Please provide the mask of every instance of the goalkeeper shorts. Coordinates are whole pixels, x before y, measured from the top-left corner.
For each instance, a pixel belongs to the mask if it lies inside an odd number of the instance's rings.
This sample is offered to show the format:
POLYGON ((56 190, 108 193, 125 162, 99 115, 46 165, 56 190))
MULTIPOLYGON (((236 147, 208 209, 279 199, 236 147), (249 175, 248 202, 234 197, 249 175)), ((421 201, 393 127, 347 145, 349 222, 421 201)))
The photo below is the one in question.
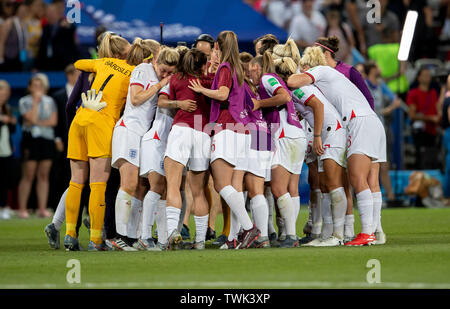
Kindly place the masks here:
POLYGON ((70 127, 68 137, 68 141, 67 158, 74 160, 88 161, 88 158, 100 158, 98 157, 110 158, 112 155, 111 144, 112 146, 112 138, 115 121, 110 117, 101 113, 93 111, 88 112, 97 113, 94 121, 83 121, 81 117, 79 117, 81 113, 77 113, 70 127))

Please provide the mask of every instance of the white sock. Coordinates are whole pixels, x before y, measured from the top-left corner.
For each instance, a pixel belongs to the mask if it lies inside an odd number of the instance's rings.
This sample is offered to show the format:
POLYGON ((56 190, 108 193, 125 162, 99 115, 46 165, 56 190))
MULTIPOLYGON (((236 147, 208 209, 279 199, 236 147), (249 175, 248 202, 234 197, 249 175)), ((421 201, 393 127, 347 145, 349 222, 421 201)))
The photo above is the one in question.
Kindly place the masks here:
POLYGON ((354 215, 352 214, 350 214, 345 216, 344 235, 345 238, 352 238, 355 236, 354 233, 354 215))
POLYGON ((172 232, 177 229, 180 217, 181 209, 175 207, 169 206, 168 205, 166 209, 167 223, 167 231, 168 235, 171 235, 172 232))
POLYGON ((142 227, 143 225, 141 239, 147 239, 152 238, 152 234, 153 224, 155 219, 155 215, 157 211, 158 203, 161 197, 160 195, 152 191, 148 191, 145 197, 143 202, 142 227))
POLYGON ((298 214, 299 216, 300 206, 300 196, 296 196, 298 197, 292 197, 293 204, 294 208, 294 214, 295 222, 297 222, 298 214))
POLYGON ((230 212, 230 231, 228 237, 228 241, 233 241, 231 240, 236 239, 237 241, 238 234, 241 228, 241 226, 238 219, 236 214, 232 212, 230 212))
POLYGON ((129 219, 127 225, 127 235, 129 238, 136 239, 138 238, 138 227, 142 212, 142 201, 134 197, 132 197, 131 202, 131 209, 129 219))
POLYGON ((203 216, 194 216, 195 225, 196 227, 196 231, 195 242, 200 242, 205 241, 206 237, 206 232, 208 227, 208 223, 209 215, 210 214, 203 216))
POLYGON ((268 212, 268 205, 264 195, 255 195, 250 201, 250 206, 252 210, 253 218, 255 222, 256 227, 260 230, 262 238, 263 237, 267 237, 268 235, 268 223, 267 225, 269 215, 268 212))
POLYGON ((322 201, 322 207, 321 209, 323 221, 323 227, 322 231, 321 238, 326 239, 332 236, 333 230, 333 222, 331 208, 331 203, 330 194, 328 193, 323 193, 322 196, 323 196, 322 201))
POLYGON ((168 235, 167 230, 166 201, 161 199, 158 203, 157 207, 156 216, 157 231, 158 237, 158 242, 162 244, 166 244, 167 243, 168 235))
POLYGON ((312 193, 313 199, 310 203, 310 211, 312 223, 312 229, 311 234, 318 235, 320 235, 322 228, 322 193, 320 189, 317 189, 312 193))
POLYGON ((375 232, 382 232, 383 230, 381 224, 381 218, 382 198, 382 193, 380 192, 374 192, 372 193, 373 201, 373 222, 372 231, 375 232))
POLYGON ((357 194, 356 193, 357 202, 360 218, 362 228, 361 232, 368 235, 372 234, 373 212, 373 198, 370 189, 367 189, 357 194))
POLYGON ((271 234, 277 231, 275 231, 273 216, 275 204, 274 198, 270 187, 266 187, 265 190, 264 194, 268 204, 268 233, 271 234))
POLYGON ((250 230, 253 226, 252 222, 246 211, 245 206, 245 202, 244 197, 242 193, 237 191, 230 185, 225 187, 219 192, 220 196, 224 199, 229 207, 230 207, 231 211, 235 213, 239 222, 245 230, 250 230))
POLYGON ((277 199, 277 203, 281 215, 284 220, 286 229, 286 234, 292 236, 296 235, 296 230, 294 214, 294 207, 292 199, 289 193, 287 193, 277 199))
POLYGON ((330 192, 331 203, 333 223, 333 232, 334 236, 342 240, 344 236, 344 230, 345 216, 347 209, 347 200, 344 188, 340 187, 335 189, 330 192))
POLYGON ((119 189, 116 199, 115 206, 115 212, 116 230, 118 234, 123 236, 127 236, 127 226, 131 210, 132 196, 124 191, 119 189))
POLYGON ((187 206, 186 199, 185 191, 180 191, 180 193, 182 201, 182 206, 180 214, 180 217, 177 228, 178 232, 181 232, 181 230, 183 227, 184 220, 185 218, 186 210, 187 206))
POLYGON ((65 204, 66 196, 68 191, 68 187, 62 195, 59 202, 53 217, 52 222, 57 230, 59 231, 62 224, 65 220, 65 204))

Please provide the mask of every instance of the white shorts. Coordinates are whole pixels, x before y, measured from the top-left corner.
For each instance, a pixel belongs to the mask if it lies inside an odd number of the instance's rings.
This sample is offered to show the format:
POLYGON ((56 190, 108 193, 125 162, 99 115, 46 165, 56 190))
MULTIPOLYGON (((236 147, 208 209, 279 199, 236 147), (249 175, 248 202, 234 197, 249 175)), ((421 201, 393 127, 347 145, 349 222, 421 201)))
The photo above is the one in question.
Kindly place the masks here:
POLYGON ((140 169, 140 176, 146 178, 150 172, 156 172, 165 177, 164 168, 164 157, 166 149, 168 136, 174 119, 164 114, 159 113, 154 121, 151 129, 142 137, 141 146, 140 169))
POLYGON ((293 174, 300 174, 301 172, 305 156, 307 145, 306 138, 302 137, 293 139, 293 138, 282 137, 275 140, 275 149, 273 157, 271 166, 273 168, 280 165, 293 174))
POLYGON ((112 157, 111 166, 114 168, 118 168, 117 162, 121 159, 123 159, 135 166, 140 167, 140 158, 141 136, 137 134, 130 130, 126 127, 118 125, 114 128, 112 140, 112 157))
POLYGON ((209 167, 210 157, 211 139, 209 135, 203 132, 193 129, 189 127, 174 125, 169 134, 165 156, 184 165, 187 169, 194 171, 206 171, 209 167))
POLYGON ((318 172, 320 173, 324 172, 323 165, 323 161, 327 159, 331 159, 341 166, 341 167, 345 168, 347 167, 346 152, 345 148, 325 148, 324 150, 324 154, 318 158, 318 172))
MULTIPOLYGON (((245 170, 250 173, 258 177, 267 178, 267 173, 270 173, 272 157, 272 151, 265 150, 263 151, 256 150, 251 148, 252 140, 251 142, 252 137, 251 134, 246 135, 247 141, 247 166, 245 170)), ((268 148, 263 148, 266 149, 268 148)))
POLYGON ((234 166, 235 170, 242 170, 246 171, 248 167, 249 141, 250 135, 235 132, 231 130, 225 129, 219 132, 212 137, 211 148, 211 163, 218 159, 222 159, 228 163, 234 166))
POLYGON ((307 147, 305 155, 305 162, 307 165, 315 161, 317 161, 317 156, 313 149, 314 132, 313 131, 311 126, 306 122, 305 121, 306 125, 305 130, 307 142, 307 147))
POLYGON ((375 115, 370 116, 356 117, 350 121, 347 127, 347 158, 354 154, 362 154, 371 158, 374 163, 382 162, 386 162, 386 136, 384 128, 379 118, 375 115))
POLYGON ((161 175, 165 177, 164 168, 164 156, 166 148, 167 142, 156 139, 151 138, 146 140, 143 138, 141 142, 140 173, 139 171, 139 176, 147 178, 151 172, 156 172, 161 175))

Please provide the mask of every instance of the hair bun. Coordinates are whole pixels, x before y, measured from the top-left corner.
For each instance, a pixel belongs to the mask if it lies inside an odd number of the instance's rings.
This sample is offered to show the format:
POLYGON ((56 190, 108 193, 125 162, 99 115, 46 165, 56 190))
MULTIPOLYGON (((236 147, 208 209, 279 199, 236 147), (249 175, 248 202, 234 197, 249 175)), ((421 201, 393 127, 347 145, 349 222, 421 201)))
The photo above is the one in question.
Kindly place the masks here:
POLYGON ((330 36, 332 37, 328 37, 329 48, 330 47, 336 54, 339 50, 339 45, 340 41, 338 37, 334 36, 330 36))

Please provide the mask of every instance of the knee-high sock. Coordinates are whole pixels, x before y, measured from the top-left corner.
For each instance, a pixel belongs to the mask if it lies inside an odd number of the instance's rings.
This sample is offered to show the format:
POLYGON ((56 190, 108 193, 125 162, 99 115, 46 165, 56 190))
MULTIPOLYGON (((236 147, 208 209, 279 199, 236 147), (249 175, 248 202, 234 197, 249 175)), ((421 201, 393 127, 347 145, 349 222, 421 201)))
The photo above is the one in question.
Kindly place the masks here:
POLYGON ((353 238, 354 236, 354 215, 352 214, 350 214, 345 216, 344 235, 345 238, 353 238))
POLYGON ((296 196, 298 197, 292 197, 293 204, 294 208, 294 214, 295 222, 297 222, 297 220, 300 210, 300 196, 296 196))
POLYGON ((269 215, 268 212, 268 205, 264 195, 255 195, 250 201, 250 206, 252 210, 253 216, 253 218, 255 222, 256 227, 261 231, 261 236, 263 237, 267 237, 268 235, 268 223, 267 225, 269 215))
POLYGON ((344 187, 340 187, 331 191, 330 194, 333 223, 333 232, 334 236, 342 240, 344 236, 344 230, 345 216, 347 208, 347 199, 345 193, 344 187))
POLYGON ((101 234, 103 226, 104 221, 105 209, 105 200, 106 182, 98 182, 96 183, 91 183, 90 186, 91 191, 89 201, 89 210, 91 227, 90 232, 90 240, 97 244, 102 244, 102 238, 101 234))
POLYGON ((360 216, 361 225, 362 227, 361 232, 368 235, 372 234, 373 212, 373 198, 370 189, 366 189, 356 195, 358 208, 360 216))
POLYGON ((241 224, 240 224, 237 216, 232 210, 230 213, 230 231, 228 237, 228 241, 231 241, 238 238, 238 234, 241 228, 241 224))
POLYGON ((292 199, 289 193, 287 193, 277 199, 277 203, 281 215, 284 220, 285 225, 286 229, 286 234, 292 236, 296 235, 296 228, 294 215, 294 207, 292 199))
POLYGON ((321 238, 326 239, 332 236, 333 230, 333 224, 331 208, 331 203, 330 194, 328 193, 323 193, 322 206, 323 227, 322 231, 321 238))
POLYGON ((180 215, 181 211, 180 209, 172 206, 167 206, 166 210, 167 222, 167 228, 168 236, 170 236, 173 231, 177 229, 179 222, 183 222, 180 219, 180 215))
POLYGON ((242 193, 237 191, 230 185, 223 188, 219 193, 230 207, 231 211, 235 213, 240 223, 245 230, 250 230, 253 226, 250 217, 249 217, 245 208, 245 202, 244 197, 242 193))
POLYGON ((180 232, 183 227, 183 223, 185 218, 186 212, 187 203, 186 200, 186 196, 185 191, 180 191, 180 193, 182 201, 182 206, 180 212, 180 216, 177 227, 177 231, 180 232))
POLYGON ((138 228, 141 217, 143 205, 142 207, 142 201, 134 197, 132 197, 131 204, 131 209, 129 219, 127 225, 127 236, 132 239, 137 239, 138 237, 138 228))
POLYGON ((127 236, 127 227, 130 214, 131 210, 132 196, 123 190, 119 190, 116 199, 115 208, 115 212, 116 230, 119 235, 123 236, 127 236))
POLYGON ((206 237, 206 233, 208 226, 208 222, 209 214, 208 214, 204 216, 194 216, 195 225, 196 227, 196 231, 195 242, 200 242, 205 241, 206 237))
POLYGON ((372 193, 373 201, 373 222, 372 231, 375 232, 382 232, 383 230, 381 224, 381 218, 382 198, 382 193, 380 192, 374 192, 372 193))
POLYGON ((52 220, 52 222, 57 230, 59 231, 62 224, 65 220, 65 203, 67 195, 69 188, 67 188, 65 192, 62 195, 58 204, 52 220))
POLYGON ((77 184, 73 182, 70 182, 69 187, 67 193, 65 204, 66 220, 66 234, 70 236, 75 238, 77 237, 76 228, 80 205, 82 191, 84 186, 83 184, 77 184))
POLYGON ((274 198, 270 187, 266 187, 264 193, 266 199, 268 204, 269 209, 268 210, 268 234, 276 233, 274 225, 273 216, 275 204, 274 198))
POLYGON ((160 200, 157 206, 156 219, 158 238, 158 242, 162 244, 166 244, 168 236, 167 231, 167 226, 166 205, 166 201, 164 200, 160 200))
POLYGON ((143 202, 142 225, 142 232, 141 239, 147 239, 152 238, 152 232, 153 224, 155 219, 155 215, 157 211, 158 204, 160 200, 161 196, 159 194, 152 191, 148 191, 145 197, 143 202))
POLYGON ((310 211, 311 215, 312 227, 311 233, 315 236, 316 236, 320 235, 322 227, 322 193, 320 189, 316 189, 312 194, 313 199, 310 202, 310 211))

